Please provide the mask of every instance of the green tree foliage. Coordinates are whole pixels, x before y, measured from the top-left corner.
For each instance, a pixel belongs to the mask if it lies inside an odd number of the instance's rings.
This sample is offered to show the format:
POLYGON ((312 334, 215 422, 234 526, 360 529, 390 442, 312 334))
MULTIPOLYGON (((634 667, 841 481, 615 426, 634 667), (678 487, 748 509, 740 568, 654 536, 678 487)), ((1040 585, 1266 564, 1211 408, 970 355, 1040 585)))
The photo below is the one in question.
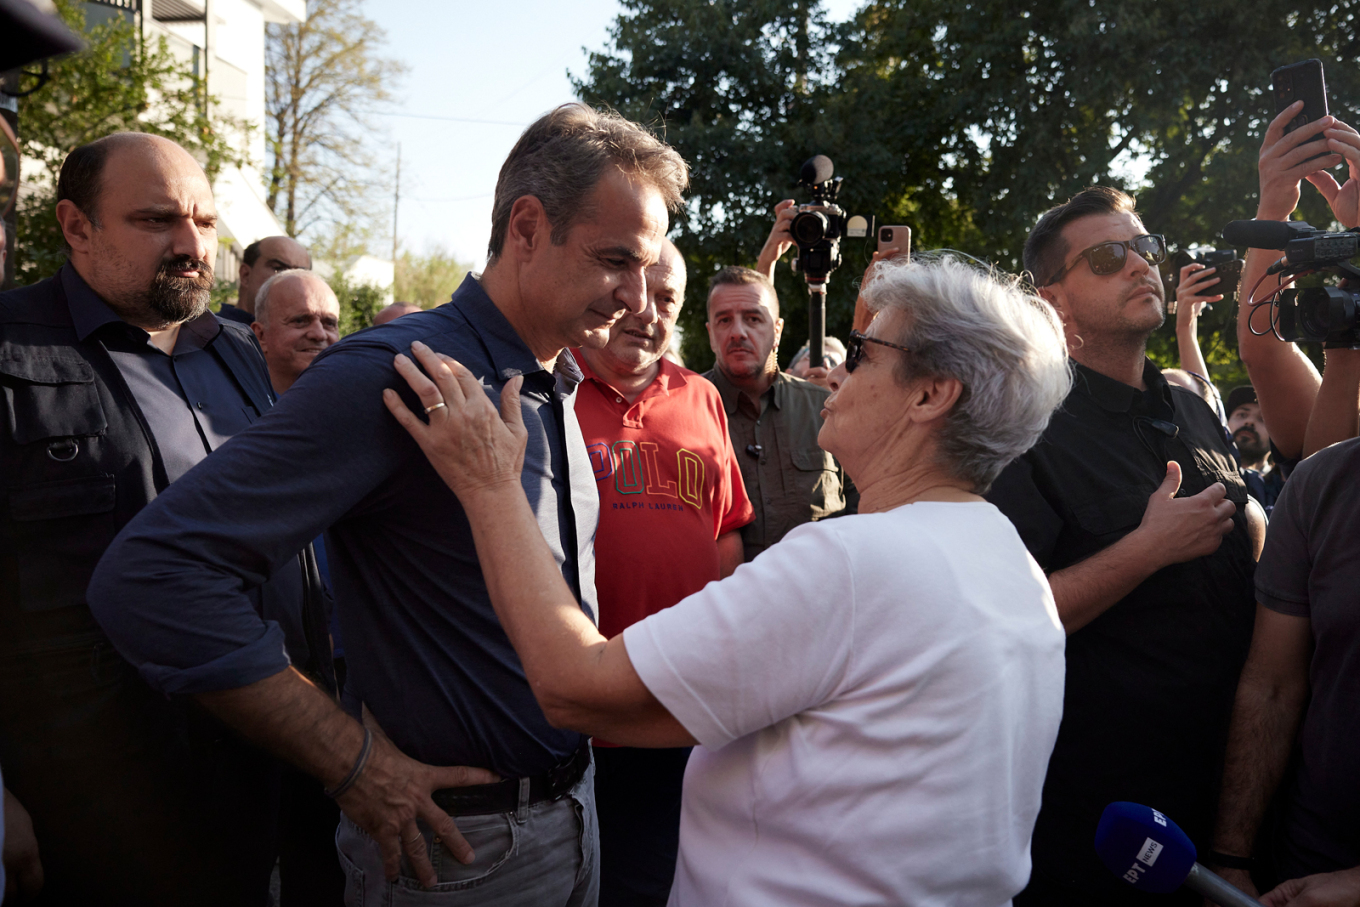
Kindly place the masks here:
MULTIPOLYGON (((776 200, 791 196, 801 162, 817 151, 816 97, 829 92, 831 38, 819 6, 802 0, 622 0, 624 11, 611 29, 611 47, 590 56, 588 75, 574 83, 578 94, 589 103, 612 107, 634 119, 654 126, 692 166, 689 206, 677 219, 673 236, 689 262, 689 301, 681 317, 685 360, 704 369, 713 361, 703 326, 706 280, 721 267, 736 263, 753 264, 770 226, 770 209, 776 200)), ((786 302, 786 337, 798 338, 797 324, 807 324, 791 301, 800 291, 790 274, 780 273, 781 295, 786 302)))
POLYGON ((347 279, 342 272, 337 271, 326 281, 336 295, 340 305, 339 334, 343 336, 371 326, 376 315, 385 305, 385 291, 381 288, 365 283, 354 283, 347 279))
MULTIPOLYGON (((1333 112, 1347 119, 1360 99, 1356 0, 1322 3, 1260 0, 1136 4, 1101 0, 871 0, 847 23, 827 27, 818 6, 792 0, 745 3, 703 0, 626 0, 607 49, 595 54, 577 88, 583 98, 657 125, 695 168, 695 189, 689 212, 676 224, 676 240, 690 261, 692 286, 719 264, 753 262, 764 237, 774 202, 788 196, 800 162, 815 152, 831 156, 845 182, 841 203, 850 211, 912 226, 917 249, 951 247, 1018 271, 1024 238, 1039 213, 1089 184, 1113 184, 1135 192, 1148 229, 1166 234, 1173 248, 1216 247, 1224 223, 1254 214, 1258 144, 1274 110, 1268 88, 1271 69, 1312 56, 1324 60, 1333 112)), ((1201 322, 1201 336, 1215 376, 1225 383, 1240 378, 1230 307, 1222 303, 1201 322)), ((866 250, 851 242, 844 267, 833 276, 828 328, 843 336, 866 250)), ((803 341, 802 292, 782 265, 778 279, 787 318, 786 355, 803 341)), ((689 306, 686 358, 710 362, 702 332, 702 305, 689 306)), ((1300 215, 1316 225, 1330 224, 1325 202, 1307 186, 1300 215)), ((1175 364, 1171 324, 1155 336, 1150 351, 1165 365, 1175 364)))
POLYGON ((401 251, 395 266, 394 295, 397 301, 410 302, 425 308, 430 308, 448 301, 469 271, 471 267, 456 260, 446 248, 437 246, 430 249, 423 255, 417 255, 409 251, 401 251))
POLYGON ((137 131, 158 134, 178 142, 196 156, 212 178, 223 165, 243 163, 242 124, 228 118, 205 114, 202 86, 189 64, 177 60, 163 38, 144 41, 132 24, 118 16, 85 32, 84 4, 75 0, 57 0, 56 6, 71 29, 85 34, 86 51, 50 61, 50 80, 33 93, 18 100, 24 189, 18 203, 17 285, 27 285, 55 273, 65 261, 64 242, 54 214, 57 177, 66 155, 77 146, 117 131, 137 131))

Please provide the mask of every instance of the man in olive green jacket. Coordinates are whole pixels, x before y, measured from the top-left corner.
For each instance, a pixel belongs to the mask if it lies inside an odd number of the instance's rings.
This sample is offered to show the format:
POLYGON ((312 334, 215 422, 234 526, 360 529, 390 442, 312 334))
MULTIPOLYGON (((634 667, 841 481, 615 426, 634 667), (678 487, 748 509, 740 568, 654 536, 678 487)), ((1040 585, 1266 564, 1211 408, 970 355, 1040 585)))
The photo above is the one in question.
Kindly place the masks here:
POLYGON ((719 389, 728 418, 730 436, 739 461, 746 490, 755 511, 755 519, 742 530, 745 558, 748 562, 800 524, 854 510, 855 493, 835 458, 817 446, 817 436, 822 424, 821 409, 830 392, 817 384, 780 372, 775 355, 783 325, 775 288, 767 276, 748 268, 727 267, 710 280, 707 327, 717 366, 703 375, 719 389))

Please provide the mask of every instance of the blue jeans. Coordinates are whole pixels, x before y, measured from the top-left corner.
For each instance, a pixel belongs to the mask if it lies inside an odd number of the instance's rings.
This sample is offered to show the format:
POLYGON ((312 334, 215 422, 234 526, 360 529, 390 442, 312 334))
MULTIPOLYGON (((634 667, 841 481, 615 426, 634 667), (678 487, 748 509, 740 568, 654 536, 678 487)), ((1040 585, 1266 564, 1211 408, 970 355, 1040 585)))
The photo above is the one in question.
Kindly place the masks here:
POLYGON ((434 844, 430 830, 422 825, 426 846, 438 880, 432 889, 423 889, 403 856, 399 878, 390 884, 386 879, 377 842, 343 814, 335 838, 341 866, 346 875, 345 907, 453 907, 457 905, 503 905, 507 907, 597 907, 599 884, 598 830, 593 792, 594 764, 567 796, 506 813, 455 817, 456 824, 476 853, 472 865, 461 864, 440 844, 434 844))

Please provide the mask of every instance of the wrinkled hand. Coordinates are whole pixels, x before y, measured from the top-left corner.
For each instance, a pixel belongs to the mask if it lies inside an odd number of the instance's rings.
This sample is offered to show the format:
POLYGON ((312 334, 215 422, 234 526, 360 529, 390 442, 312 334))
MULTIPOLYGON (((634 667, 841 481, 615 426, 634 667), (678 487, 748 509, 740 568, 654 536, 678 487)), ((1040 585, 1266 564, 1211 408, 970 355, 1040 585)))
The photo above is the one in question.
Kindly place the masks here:
POLYGON ((492 783, 500 780, 498 775, 484 769, 459 766, 437 767, 424 764, 404 755, 382 735, 374 734, 369 760, 353 786, 337 798, 337 803, 350 818, 373 837, 381 852, 388 881, 398 878, 401 856, 404 852, 417 878, 428 888, 437 882, 417 820, 423 820, 439 842, 461 863, 470 864, 475 855, 449 815, 434 803, 430 793, 439 789, 492 783))
MULTIPOLYGON (((1344 158, 1338 153, 1326 154, 1311 160, 1319 151, 1318 146, 1301 147, 1318 138, 1325 131, 1344 125, 1331 116, 1323 117, 1289 133, 1283 130, 1302 108, 1302 102, 1295 102, 1278 115, 1270 124, 1263 140, 1258 160, 1260 196, 1257 218, 1285 221, 1296 208, 1301 196, 1300 181, 1307 178, 1326 196, 1328 183, 1335 188, 1336 182, 1330 175, 1322 172, 1341 163, 1344 158)), ((1327 147, 1332 148, 1332 139, 1328 136, 1327 147)))
POLYGON ((1347 870, 1313 875, 1285 882, 1260 898, 1265 907, 1360 907, 1360 869, 1347 870))
POLYGON ((1167 463, 1167 474, 1159 488, 1150 496, 1147 508, 1137 532, 1144 536, 1163 565, 1180 563, 1211 554, 1220 546, 1223 537, 1233 530, 1232 517, 1236 509, 1235 505, 1226 499, 1226 489, 1222 483, 1214 483, 1196 495, 1180 498, 1174 497, 1182 481, 1181 469, 1177 461, 1167 463))
POLYGON ((1224 295, 1211 293, 1210 287, 1219 284, 1222 279, 1215 276, 1216 268, 1205 266, 1199 263, 1191 263, 1181 268, 1179 282, 1175 297, 1177 305, 1177 329, 1192 325, 1206 307, 1212 303, 1222 300, 1224 295))
POLYGON ((44 873, 40 858, 39 850, 30 815, 16 797, 6 788, 4 792, 4 844, 2 857, 6 876, 5 890, 0 895, 0 900, 10 904, 12 898, 17 897, 27 900, 37 896, 44 884, 44 873))
POLYGON ((775 220, 770 233, 758 257, 755 270, 772 278, 776 262, 794 245, 794 239, 790 231, 790 225, 797 212, 794 199, 786 199, 777 203, 774 209, 775 220))
POLYGON ((395 359, 396 370, 406 380, 424 407, 444 405, 430 411, 428 424, 416 416, 393 389, 384 389, 384 402, 397 420, 414 438, 441 477, 462 501, 481 490, 502 488, 509 485, 519 488, 527 437, 520 406, 519 392, 523 376, 512 378, 502 390, 499 415, 474 375, 450 357, 435 353, 421 342, 414 342, 411 350, 425 372, 406 356, 399 353, 395 359))

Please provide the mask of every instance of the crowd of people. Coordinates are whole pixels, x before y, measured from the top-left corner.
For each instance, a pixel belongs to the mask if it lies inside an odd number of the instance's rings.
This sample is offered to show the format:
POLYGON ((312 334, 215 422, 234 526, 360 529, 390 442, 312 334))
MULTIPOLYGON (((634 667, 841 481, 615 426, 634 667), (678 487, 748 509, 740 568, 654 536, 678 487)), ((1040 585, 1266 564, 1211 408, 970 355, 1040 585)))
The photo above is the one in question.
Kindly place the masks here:
MULTIPOLYGON (((1148 233, 1129 194, 1098 185, 1056 205, 1037 221, 1024 248, 1025 281, 949 257, 876 255, 862 283, 854 331, 822 364, 777 365, 784 323, 772 274, 793 243, 784 200, 757 263, 707 274, 706 325, 716 365, 701 376, 670 359, 689 280, 684 255, 665 236, 688 187, 688 164, 662 140, 620 116, 569 103, 528 127, 500 170, 486 266, 434 310, 397 303, 341 342, 339 303, 297 240, 270 236, 245 249, 236 304, 208 310, 217 242, 212 187, 193 156, 164 137, 118 132, 75 149, 60 170, 56 210, 69 258, 55 277, 0 295, 0 469, 10 504, 0 517, 0 725, 6 903, 129 905, 489 904, 528 905, 890 904, 1073 907, 1199 902, 1197 895, 1147 896, 1105 869, 1090 842, 1109 802, 1146 803, 1180 823, 1209 867, 1271 907, 1360 905, 1355 650, 1349 607, 1360 578, 1349 552, 1359 499, 1360 351, 1328 348, 1322 375, 1295 345, 1250 331, 1250 294, 1265 281, 1273 253, 1247 252, 1238 339, 1251 384, 1219 395, 1193 337, 1202 306, 1221 300, 1213 267, 1186 265, 1177 288, 1181 369, 1164 375, 1146 356, 1147 338, 1165 322, 1164 236, 1148 233)), ((1360 134, 1332 116, 1285 134, 1290 109, 1269 125, 1260 159, 1259 219, 1288 219, 1308 180, 1347 229, 1360 225, 1360 134)))

